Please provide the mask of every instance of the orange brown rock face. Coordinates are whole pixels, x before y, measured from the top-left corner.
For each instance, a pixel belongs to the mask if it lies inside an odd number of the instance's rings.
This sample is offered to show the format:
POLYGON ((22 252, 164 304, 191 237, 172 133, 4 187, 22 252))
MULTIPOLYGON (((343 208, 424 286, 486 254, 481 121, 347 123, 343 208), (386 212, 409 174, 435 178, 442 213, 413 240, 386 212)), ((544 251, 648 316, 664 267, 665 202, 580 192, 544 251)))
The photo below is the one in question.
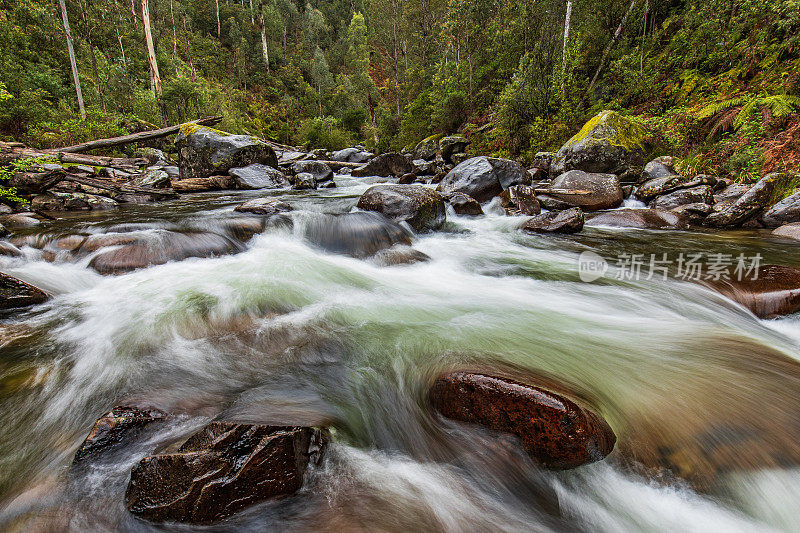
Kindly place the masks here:
POLYGON ((564 397, 534 386, 523 384, 510 379, 469 372, 452 372, 438 377, 430 390, 430 400, 434 408, 444 416, 457 421, 478 424, 495 431, 514 434, 519 438, 526 453, 544 467, 554 469, 568 469, 600 460, 611 452, 616 441, 616 436, 602 417, 564 397))

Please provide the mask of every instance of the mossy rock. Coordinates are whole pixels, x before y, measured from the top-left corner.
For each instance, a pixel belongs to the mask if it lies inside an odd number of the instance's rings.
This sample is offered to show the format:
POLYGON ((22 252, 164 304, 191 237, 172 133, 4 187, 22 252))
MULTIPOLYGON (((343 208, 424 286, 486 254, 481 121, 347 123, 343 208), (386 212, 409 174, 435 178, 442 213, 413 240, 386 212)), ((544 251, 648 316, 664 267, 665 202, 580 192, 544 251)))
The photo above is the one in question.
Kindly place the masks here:
POLYGON ((255 137, 246 135, 236 135, 193 123, 189 123, 181 126, 175 141, 178 152, 178 163, 181 179, 203 178, 226 173, 233 168, 245 167, 256 163, 278 168, 278 159, 273 149, 266 143, 255 137))
POLYGON ((713 227, 736 227, 759 215, 768 207, 789 196, 798 184, 798 177, 792 174, 781 172, 776 172, 764 176, 743 195, 728 207, 721 211, 713 213, 706 218, 704 224, 713 227))
POLYGON ((592 173, 605 173, 622 174, 632 168, 641 168, 646 163, 648 156, 654 149, 656 135, 646 127, 634 120, 614 111, 606 111, 602 112, 587 122, 579 132, 563 145, 554 158, 551 169, 555 176, 570 170, 581 170, 592 173))
POLYGON ((413 149, 414 159, 422 159, 427 161, 431 161, 435 158, 439 148, 439 142, 442 138, 444 134, 436 134, 428 137, 419 142, 413 149))

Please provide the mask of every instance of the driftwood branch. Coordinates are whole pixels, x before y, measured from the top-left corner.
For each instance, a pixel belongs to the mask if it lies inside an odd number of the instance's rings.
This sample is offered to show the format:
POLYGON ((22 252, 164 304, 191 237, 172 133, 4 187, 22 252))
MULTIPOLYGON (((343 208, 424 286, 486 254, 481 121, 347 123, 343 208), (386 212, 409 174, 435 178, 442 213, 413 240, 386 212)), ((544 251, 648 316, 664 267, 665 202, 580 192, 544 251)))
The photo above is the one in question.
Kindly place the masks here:
MULTIPOLYGON (((178 132, 183 124, 151 131, 147 131, 113 138, 106 138, 54 150, 60 153, 80 153, 96 149, 107 148, 137 142, 165 137, 178 132)), ((189 123, 207 126, 218 124, 222 119, 221 115, 199 119, 189 123)))
POLYGON ((337 170, 343 168, 350 168, 352 169, 360 167, 364 165, 364 163, 354 163, 348 162, 330 161, 320 160, 319 162, 326 164, 334 170, 337 170))
POLYGON ((129 185, 124 185, 112 184, 105 181, 76 176, 71 174, 64 174, 60 181, 68 181, 120 194, 130 193, 139 194, 144 194, 152 196, 167 198, 173 198, 177 197, 176 193, 171 190, 156 189, 129 185))
POLYGON ((28 158, 40 158, 47 159, 63 163, 80 164, 92 166, 111 167, 121 168, 130 167, 135 167, 147 164, 147 160, 140 158, 121 158, 64 153, 56 151, 43 151, 26 148, 22 148, 14 147, 9 149, 7 144, 0 142, 0 164, 6 164, 14 160, 28 158))

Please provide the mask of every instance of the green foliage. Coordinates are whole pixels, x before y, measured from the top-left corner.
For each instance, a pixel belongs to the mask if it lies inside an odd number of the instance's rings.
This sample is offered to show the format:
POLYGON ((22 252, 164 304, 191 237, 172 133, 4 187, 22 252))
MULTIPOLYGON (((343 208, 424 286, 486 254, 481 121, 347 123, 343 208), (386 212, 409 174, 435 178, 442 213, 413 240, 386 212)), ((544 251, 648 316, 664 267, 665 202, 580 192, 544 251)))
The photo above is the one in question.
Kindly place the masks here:
POLYGON ((6 167, 0 167, 0 203, 14 205, 27 205, 28 201, 26 199, 19 197, 16 188, 7 186, 9 182, 17 172, 24 172, 32 169, 35 165, 47 162, 46 158, 24 158, 11 161, 6 167))
POLYGON ((294 142, 307 148, 324 148, 328 150, 339 150, 352 144, 352 139, 349 134, 340 127, 341 123, 333 117, 323 117, 304 120, 301 124, 299 130, 295 136, 294 142))

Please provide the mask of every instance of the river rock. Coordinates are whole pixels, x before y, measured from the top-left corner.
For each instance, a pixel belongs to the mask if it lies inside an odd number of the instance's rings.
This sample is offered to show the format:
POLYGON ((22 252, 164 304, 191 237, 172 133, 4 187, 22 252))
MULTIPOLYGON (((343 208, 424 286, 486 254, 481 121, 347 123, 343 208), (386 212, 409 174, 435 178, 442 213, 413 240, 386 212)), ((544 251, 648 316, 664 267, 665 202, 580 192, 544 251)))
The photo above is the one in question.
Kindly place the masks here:
POLYGON ((576 207, 560 211, 551 211, 537 215, 527 220, 519 229, 531 233, 575 233, 581 231, 584 225, 584 212, 579 208, 576 207))
POLYGON ((800 222, 800 191, 778 202, 772 206, 763 214, 761 219, 766 227, 777 227, 786 224, 800 222))
POLYGON ((413 173, 407 173, 400 177, 398 181, 399 184, 411 184, 417 181, 417 175, 413 173))
POLYGON ((79 250, 87 239, 87 235, 68 235, 51 240, 42 247, 42 254, 44 260, 52 262, 58 259, 68 259, 79 250))
POLYGON ((404 245, 399 245, 377 252, 373 258, 373 262, 381 266, 392 266, 412 264, 422 262, 426 262, 432 259, 427 254, 404 245))
POLYGON ((675 162, 673 157, 667 156, 661 156, 651 161, 645 165, 643 172, 643 176, 646 181, 657 179, 667 178, 676 176, 677 174, 674 169, 675 162))
POLYGON ((382 177, 399 176, 412 172, 413 168, 407 157, 399 153, 392 152, 378 155, 366 164, 353 170, 351 174, 354 177, 363 177, 378 176, 382 177))
POLYGON ((580 207, 585 211, 594 211, 619 207, 624 199, 619 179, 613 174, 590 173, 578 170, 572 170, 560 175, 552 181, 550 188, 555 189, 562 189, 578 191, 590 191, 588 195, 571 195, 552 193, 552 197, 571 206, 580 207))
POLYGON ((281 171, 269 166, 258 163, 243 167, 230 169, 229 174, 234 181, 238 189, 275 189, 288 188, 290 185, 289 181, 281 171))
POLYGON ((147 160, 148 164, 152 165, 161 162, 169 163, 169 157, 162 150, 149 147, 143 147, 135 149, 134 153, 134 158, 141 158, 147 160))
POLYGON ((226 173, 232 168, 239 168, 258 163, 278 168, 278 160, 274 150, 266 143, 253 136, 245 135, 235 135, 207 127, 189 123, 182 125, 175 140, 175 144, 178 150, 178 163, 182 179, 193 178, 203 178, 226 173))
POLYGON ((292 164, 291 168, 292 172, 296 174, 304 172, 310 173, 314 178, 317 183, 327 182, 333 179, 334 173, 330 166, 323 162, 319 161, 314 161, 306 160, 304 161, 298 161, 292 164))
POLYGON ((161 169, 154 169, 152 170, 147 170, 142 174, 135 176, 130 184, 139 187, 162 189, 171 187, 171 179, 168 173, 161 169))
POLYGON ((441 133, 426 138, 418 143, 415 148, 413 153, 414 155, 414 159, 420 159, 426 161, 433 161, 435 158, 439 149, 439 141, 442 137, 441 133))
POLYGON ((447 136, 442 138, 439 142, 439 146, 444 162, 449 163, 456 164, 452 159, 453 154, 464 153, 467 147, 471 144, 469 140, 460 135, 455 135, 453 136, 447 136))
POLYGON ((0 256, 11 257, 22 257, 23 253, 13 244, 7 241, 0 241, 0 256))
POLYGON ((481 202, 488 201, 499 194, 505 189, 514 185, 527 183, 529 178, 522 166, 517 162, 505 159, 491 158, 482 156, 469 159, 461 163, 451 170, 441 181, 437 189, 444 193, 460 192, 472 197, 481 202))
POLYGON ((48 211, 52 212, 61 211, 72 211, 91 210, 91 207, 87 200, 85 195, 81 193, 71 193, 49 192, 48 193, 37 195, 31 201, 31 209, 38 211, 48 211))
POLYGON ((540 203, 536 198, 533 187, 524 185, 515 185, 507 189, 500 194, 501 204, 507 214, 512 215, 518 214, 525 215, 538 215, 541 211, 541 207, 540 203))
POLYGON ((658 196, 680 189, 684 184, 688 182, 688 177, 670 175, 668 176, 651 179, 646 181, 636 188, 634 195, 639 201, 648 202, 658 196))
POLYGON ((712 204, 714 200, 712 187, 706 185, 702 185, 694 188, 680 189, 675 191, 658 197, 650 203, 650 208, 659 209, 670 210, 684 205, 700 203, 707 204, 712 204))
POLYGON ((689 224, 694 225, 700 225, 705 218, 714 211, 713 207, 706 203, 695 203, 691 204, 687 204, 671 209, 672 212, 686 218, 689 224))
POLYGON ((102 455, 112 452, 120 445, 125 444, 136 438, 144 428, 155 422, 162 421, 168 416, 157 408, 144 408, 131 405, 121 405, 115 407, 98 419, 81 445, 76 452, 73 461, 74 466, 88 459, 95 459, 102 455))
POLYGON ((377 211, 397 222, 406 222, 416 231, 431 231, 439 229, 444 224, 446 216, 444 201, 441 195, 433 189, 420 185, 376 185, 368 189, 359 199, 357 207, 366 211, 377 211))
POLYGON ((44 291, 32 285, 9 275, 0 272, 0 310, 16 309, 44 303, 50 298, 44 291))
POLYGON ((453 208, 456 214, 471 216, 479 216, 484 214, 481 206, 479 202, 473 198, 465 194, 458 192, 446 195, 442 195, 445 199, 453 208))
POLYGON ((382 250, 390 248, 396 244, 411 245, 412 235, 410 231, 380 213, 374 212, 356 212, 339 215, 323 215, 308 222, 305 232, 306 238, 313 244, 329 252, 360 258, 370 257, 382 250))
POLYGON ((238 424, 223 422, 214 422, 190 437, 175 453, 161 454, 145 457, 133 468, 125 496, 127 508, 136 516, 154 522, 179 522, 197 524, 206 524, 220 521, 253 504, 294 493, 302 487, 309 464, 318 464, 324 452, 326 438, 320 430, 306 427, 288 427, 238 424))
POLYGON ((800 222, 794 222, 787 224, 783 225, 773 230, 771 234, 777 237, 785 238, 795 240, 800 240, 800 222))
POLYGON ((339 162, 364 163, 368 162, 373 156, 373 154, 356 148, 347 148, 333 153, 332 159, 339 162))
POLYGON ((741 280, 732 275, 730 280, 702 281, 706 285, 747 308, 757 316, 766 319, 793 313, 800 310, 800 268, 780 265, 763 265, 758 268, 757 276, 753 273, 744 273, 741 280))
POLYGON ((735 201, 724 209, 711 214, 706 218, 704 223, 708 226, 719 227, 727 227, 738 226, 757 215, 769 205, 774 197, 774 193, 782 186, 787 177, 786 173, 773 173, 763 177, 745 193, 735 201))
POLYGON ((275 215, 280 213, 292 211, 294 209, 288 204, 275 198, 254 198, 256 199, 249 200, 235 207, 234 210, 238 212, 245 212, 269 216, 275 215))
POLYGON ((156 234, 139 235, 136 240, 116 249, 101 252, 92 259, 89 266, 101 274, 121 274, 150 266, 164 264, 171 261, 180 261, 191 257, 206 258, 233 254, 243 251, 244 245, 225 236, 209 232, 190 232, 182 233, 170 231, 161 231, 156 234))
POLYGON ((120 202, 109 197, 90 194, 85 195, 87 201, 91 207, 92 210, 105 210, 114 209, 119 207, 120 202))
POLYGON ((541 388, 506 378, 468 372, 451 372, 437 377, 430 390, 429 397, 433 407, 444 416, 457 421, 480 425, 501 433, 509 433, 518 437, 525 452, 534 460, 546 468, 557 469, 568 469, 601 460, 612 451, 616 440, 616 435, 601 416, 565 397, 541 388))
POLYGON ((290 178, 292 185, 292 189, 299 190, 312 190, 317 188, 317 183, 312 174, 305 172, 300 173, 296 174, 290 178))
POLYGON ((626 227, 642 229, 662 229, 683 230, 688 228, 688 220, 683 216, 675 212, 657 209, 643 209, 623 209, 601 213, 593 216, 587 220, 587 225, 594 226, 626 227))
POLYGON ((571 170, 579 170, 591 173, 604 173, 621 174, 630 167, 643 165, 646 161, 644 157, 651 147, 649 141, 651 134, 644 126, 614 111, 603 111, 584 125, 580 132, 575 135, 557 152, 551 167, 551 175, 558 175, 571 170))
POLYGON ((714 199, 714 211, 723 211, 729 207, 749 190, 749 186, 741 184, 731 184, 715 194, 714 199))

